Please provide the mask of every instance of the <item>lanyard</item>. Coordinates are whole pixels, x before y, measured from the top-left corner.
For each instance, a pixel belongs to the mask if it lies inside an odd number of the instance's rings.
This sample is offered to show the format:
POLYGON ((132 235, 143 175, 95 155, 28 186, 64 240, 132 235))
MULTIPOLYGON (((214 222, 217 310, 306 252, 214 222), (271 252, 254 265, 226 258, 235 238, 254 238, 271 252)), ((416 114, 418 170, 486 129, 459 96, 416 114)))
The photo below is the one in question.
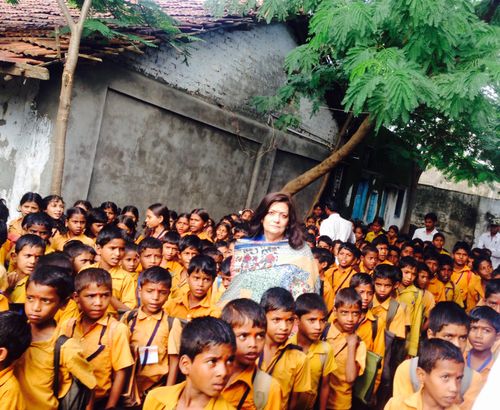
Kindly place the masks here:
MULTIPOLYGON (((473 369, 480 373, 491 361, 493 357, 493 355, 491 352, 489 356, 477 369, 473 369)), ((469 351, 469 352, 467 355, 467 366, 471 368, 472 368, 471 363, 471 351, 469 351)))
MULTIPOLYGON (((251 388, 250 386, 247 386, 245 391, 240 400, 237 407, 237 410, 241 410, 245 402, 247 397, 250 392, 251 388)), ((257 368, 255 368, 252 377, 252 385, 253 385, 257 370, 257 368)))
MULTIPOLYGON (((158 330, 161 322, 164 316, 164 311, 162 311, 161 316, 156 322, 154 329, 145 347, 149 347, 153 341, 155 336, 156 336, 158 330)), ((142 368, 146 365, 148 356, 148 349, 146 349, 144 355, 143 361, 141 365, 142 368)), ((130 329, 132 335, 137 321, 137 316, 136 316, 132 325, 130 329)))

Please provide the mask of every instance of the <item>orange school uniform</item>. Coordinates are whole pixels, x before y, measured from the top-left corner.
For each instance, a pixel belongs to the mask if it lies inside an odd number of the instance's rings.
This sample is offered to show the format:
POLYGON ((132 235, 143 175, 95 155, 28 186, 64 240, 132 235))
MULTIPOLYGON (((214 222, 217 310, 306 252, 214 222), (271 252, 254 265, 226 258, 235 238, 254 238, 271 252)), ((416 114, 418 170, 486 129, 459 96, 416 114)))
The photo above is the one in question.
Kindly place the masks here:
POLYGON ((184 267, 180 264, 178 264, 171 270, 172 282, 171 293, 170 291, 169 299, 175 299, 183 296, 189 289, 187 278, 187 271, 185 276, 183 276, 184 267))
POLYGON ((483 287, 483 281, 479 275, 473 275, 469 284, 467 295, 467 302, 466 304, 467 308, 467 312, 469 312, 478 305, 479 301, 485 298, 485 284, 483 287))
POLYGON ((12 242, 16 242, 18 238, 24 234, 24 230, 22 227, 23 216, 20 216, 14 220, 9 223, 8 230, 8 239, 12 242))
POLYGON ((14 374, 13 365, 12 365, 0 371, 0 403, 2 403, 2 410, 26 410, 25 400, 21 392, 19 384, 14 374))
MULTIPOLYGON (((384 410, 424 410, 422 395, 422 390, 419 391, 407 397, 395 397, 391 398, 384 408, 384 410)), ((455 404, 453 405, 442 410, 458 410, 461 408, 455 404)))
POLYGON ((182 296, 175 299, 169 299, 164 306, 164 310, 169 316, 185 320, 190 320, 198 317, 207 316, 219 317, 221 312, 219 308, 211 303, 211 295, 207 294, 196 306, 190 306, 189 300, 190 290, 182 296))
POLYGON ((467 299, 468 290, 469 284, 474 274, 466 264, 462 269, 459 270, 454 268, 451 277, 450 281, 453 282, 458 289, 462 300, 462 305, 464 305, 467 299))
POLYGON ((70 232, 63 234, 57 233, 51 240, 51 247, 55 250, 62 251, 65 244, 71 240, 78 240, 87 245, 93 248, 95 245, 94 240, 83 234, 76 236, 70 236, 70 232))

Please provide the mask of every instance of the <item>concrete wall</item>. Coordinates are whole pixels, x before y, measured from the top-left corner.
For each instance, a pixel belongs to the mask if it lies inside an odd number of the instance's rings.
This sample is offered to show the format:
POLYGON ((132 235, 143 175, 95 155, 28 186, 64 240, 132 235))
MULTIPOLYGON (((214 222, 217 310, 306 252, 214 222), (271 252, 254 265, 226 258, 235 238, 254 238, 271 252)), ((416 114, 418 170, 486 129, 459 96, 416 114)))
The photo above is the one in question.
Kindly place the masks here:
POLYGON ((431 186, 419 184, 416 195, 416 201, 414 209, 411 216, 411 223, 419 227, 423 227, 423 218, 426 213, 431 212, 435 212, 438 216, 439 223, 438 230, 444 233, 446 237, 446 247, 449 251, 457 240, 465 240, 471 244, 475 242, 476 238, 487 229, 487 221, 494 215, 500 215, 500 200, 486 198, 475 195, 468 194, 437 188, 431 186))

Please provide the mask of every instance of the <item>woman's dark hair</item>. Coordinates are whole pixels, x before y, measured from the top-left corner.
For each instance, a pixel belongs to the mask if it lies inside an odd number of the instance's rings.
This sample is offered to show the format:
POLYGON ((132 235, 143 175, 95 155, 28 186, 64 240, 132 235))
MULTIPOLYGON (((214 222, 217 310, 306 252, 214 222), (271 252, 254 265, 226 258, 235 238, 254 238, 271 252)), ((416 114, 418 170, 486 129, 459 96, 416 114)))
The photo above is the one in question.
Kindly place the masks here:
POLYGON ((86 226, 85 235, 91 238, 95 237, 91 230, 91 225, 95 223, 100 223, 107 224, 107 218, 105 213, 103 209, 101 208, 92 208, 87 212, 86 219, 86 226))
POLYGON ((208 212, 203 208, 197 208, 193 210, 192 211, 190 215, 195 214, 199 216, 203 221, 203 222, 207 223, 208 222, 210 218, 208 212))
MULTIPOLYGON (((166 205, 159 203, 154 203, 147 208, 157 217, 163 217, 161 224, 166 232, 170 229, 170 213, 168 208, 166 205)), ((149 236, 153 234, 154 229, 148 228, 144 222, 145 232, 144 232, 145 236, 149 236)))
POLYGON ((231 239, 231 233, 232 229, 231 225, 224 221, 220 221, 216 226, 214 230, 215 235, 219 227, 225 227, 228 233, 227 241, 231 239))
POLYGON ((86 200, 77 200, 73 205, 73 207, 82 207, 87 213, 92 207, 92 205, 90 201, 86 200))
POLYGON ((35 202, 38 206, 40 211, 42 208, 42 198, 38 193, 32 192, 26 192, 22 197, 20 201, 20 205, 22 205, 27 202, 35 202))
POLYGON ((137 222, 139 219, 139 213, 138 208, 132 205, 126 205, 121 211, 121 215, 123 215, 126 213, 132 213, 136 219, 137 222))
POLYGON ((82 208, 77 206, 78 207, 73 207, 66 210, 66 218, 69 219, 74 215, 83 215, 85 218, 85 222, 87 219, 87 215, 86 211, 82 208))
MULTIPOLYGON (((42 199, 42 204, 41 209, 42 211, 46 211, 48 206, 51 202, 62 202, 64 206, 65 203, 62 197, 58 195, 48 195, 42 199)), ((53 219, 54 225, 57 231, 58 231, 62 234, 64 234, 68 231, 65 225, 65 217, 64 212, 60 219, 53 219)))
POLYGON ((136 233, 136 224, 134 220, 130 217, 122 214, 116 218, 117 225, 120 224, 120 223, 124 225, 130 230, 130 234, 126 234, 131 240, 135 239, 136 233))
MULTIPOLYGON (((110 201, 104 201, 100 206, 101 209, 105 211, 107 209, 111 209, 115 216, 115 220, 120 213, 120 209, 114 202, 110 201)), ((110 223, 114 223, 114 219, 113 221, 110 223)))
POLYGON ((258 206, 253 217, 250 222, 250 229, 249 236, 254 238, 262 234, 263 232, 262 220, 267 214, 272 204, 277 203, 287 203, 289 210, 289 219, 287 227, 285 231, 285 235, 288 239, 289 245, 294 249, 300 249, 304 244, 304 237, 298 220, 296 215, 295 206, 290 195, 282 192, 274 192, 266 195, 258 206))

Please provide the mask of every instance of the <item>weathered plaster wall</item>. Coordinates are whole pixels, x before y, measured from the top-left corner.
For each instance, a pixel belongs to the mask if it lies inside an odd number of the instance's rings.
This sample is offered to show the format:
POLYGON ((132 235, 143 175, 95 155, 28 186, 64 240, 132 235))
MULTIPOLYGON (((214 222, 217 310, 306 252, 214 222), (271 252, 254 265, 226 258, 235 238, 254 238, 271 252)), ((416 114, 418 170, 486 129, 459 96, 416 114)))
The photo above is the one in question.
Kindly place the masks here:
POLYGON ((0 80, 0 198, 5 199, 9 207, 12 217, 17 217, 17 207, 19 199, 27 191, 45 191, 49 188, 46 177, 48 174, 47 169, 50 152, 50 145, 51 123, 49 118, 39 113, 34 100, 38 92, 39 85, 38 81, 15 78, 9 81, 0 80))

